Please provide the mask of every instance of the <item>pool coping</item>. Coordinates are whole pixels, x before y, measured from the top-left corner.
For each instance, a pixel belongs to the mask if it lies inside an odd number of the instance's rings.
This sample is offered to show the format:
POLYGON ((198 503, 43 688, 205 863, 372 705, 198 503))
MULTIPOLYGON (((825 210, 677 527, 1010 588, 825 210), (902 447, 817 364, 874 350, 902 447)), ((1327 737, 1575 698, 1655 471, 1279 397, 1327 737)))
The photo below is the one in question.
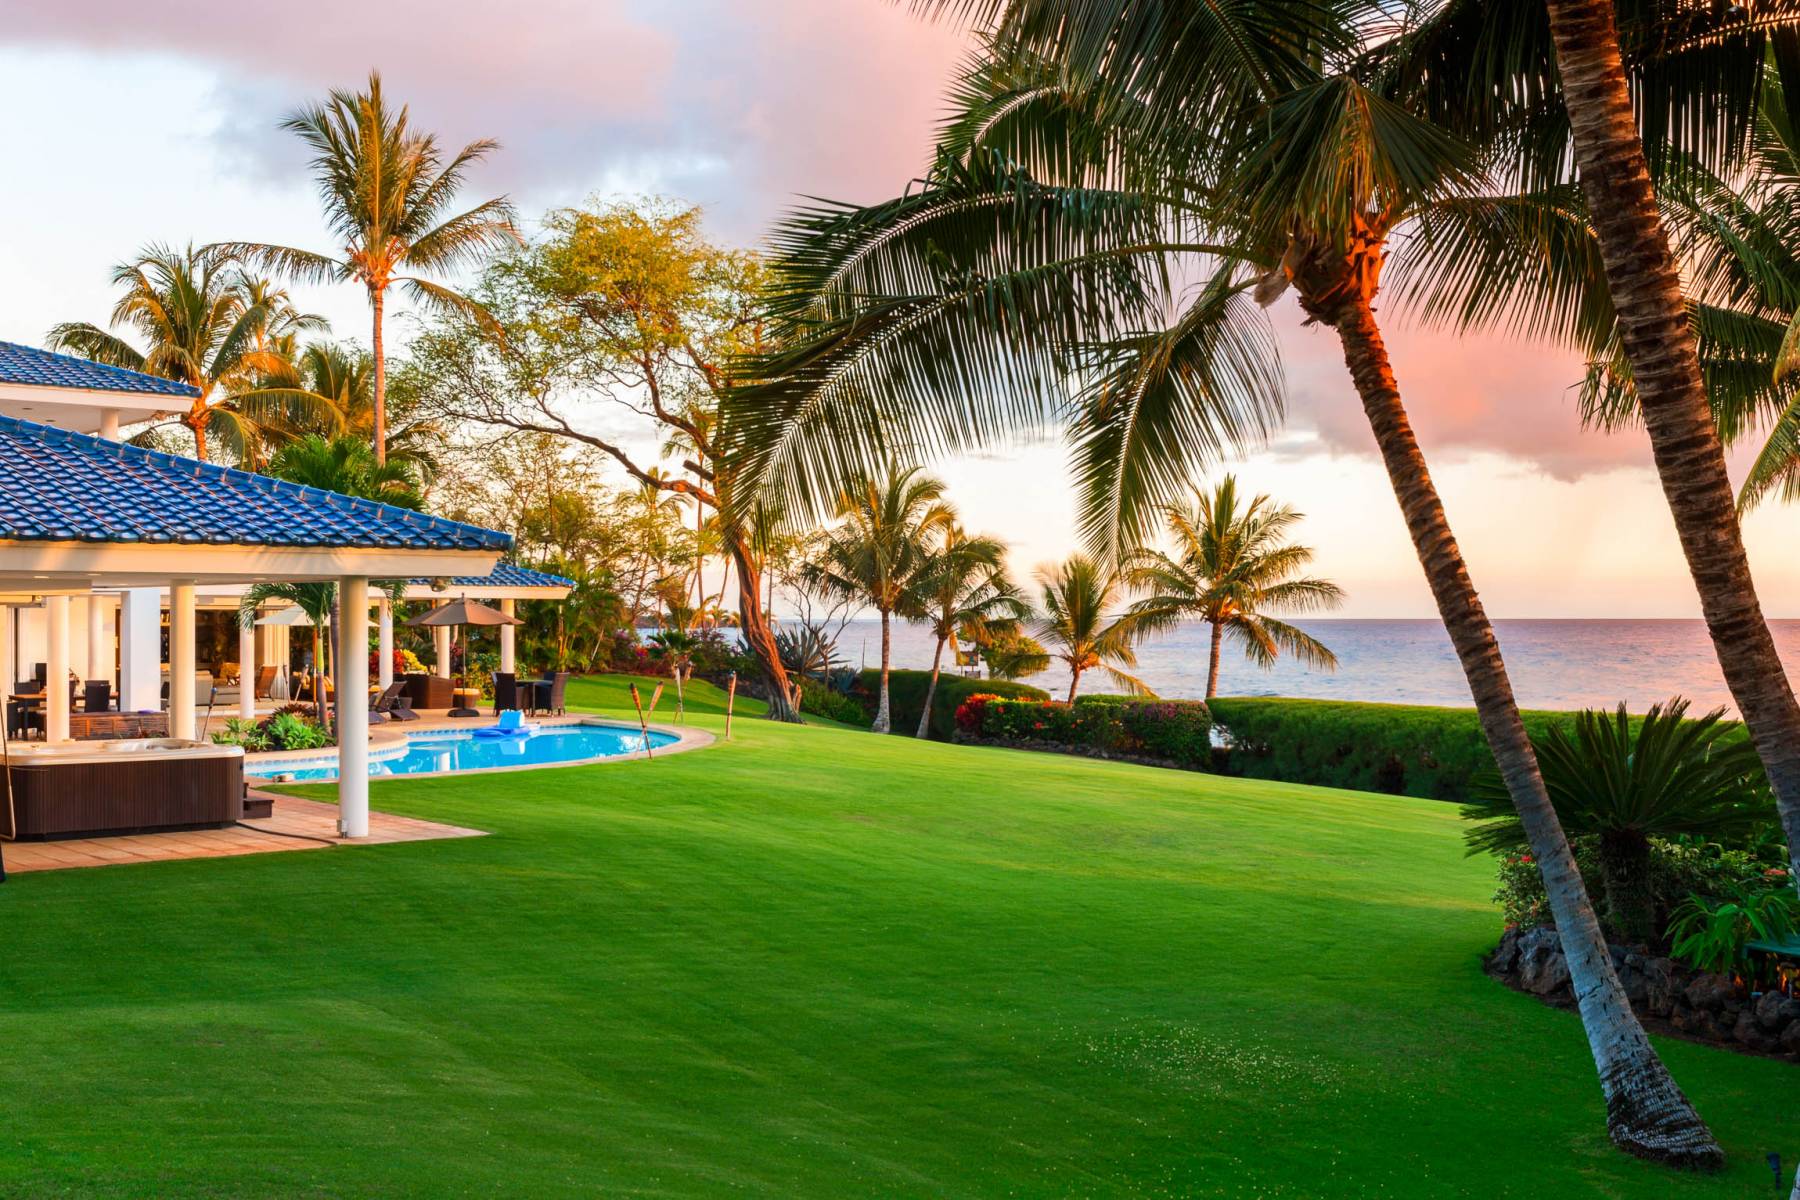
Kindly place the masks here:
MULTIPOLYGON (((625 762, 690 751, 711 745, 718 739, 711 733, 697 729, 652 722, 646 724, 649 731, 673 735, 677 740, 670 744, 624 754, 606 755, 556 762, 471 768, 461 770, 369 775, 370 783, 439 778, 507 772, 532 771, 625 762)), ((245 755, 245 776, 253 787, 338 783, 337 779, 282 780, 258 772, 257 768, 271 768, 277 772, 285 765, 296 768, 327 757, 322 747, 309 750, 263 752, 245 755)), ((407 754, 414 739, 449 733, 471 733, 475 727, 463 721, 439 726, 435 721, 425 728, 400 730, 389 727, 371 730, 369 760, 371 764, 407 754)), ((585 714, 539 719, 537 725, 560 727, 585 725, 637 731, 638 724, 585 714)))

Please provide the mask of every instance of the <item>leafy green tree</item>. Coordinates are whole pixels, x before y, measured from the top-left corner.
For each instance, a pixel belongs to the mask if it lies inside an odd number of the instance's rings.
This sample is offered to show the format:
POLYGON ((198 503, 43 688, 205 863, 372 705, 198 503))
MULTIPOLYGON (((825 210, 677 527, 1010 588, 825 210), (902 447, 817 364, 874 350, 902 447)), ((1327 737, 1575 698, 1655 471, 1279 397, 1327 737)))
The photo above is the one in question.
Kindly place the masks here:
POLYGON ((1017 630, 1031 609, 1005 570, 1005 545, 994 538, 969 535, 955 523, 944 526, 939 543, 930 548, 911 589, 919 614, 918 620, 927 625, 936 640, 932 668, 916 737, 926 739, 945 646, 961 638, 977 645, 1017 630))
POLYGON ((319 397, 292 395, 267 383, 291 368, 280 347, 284 339, 299 331, 324 328, 323 318, 295 311, 285 293, 245 274, 231 258, 214 250, 151 245, 134 260, 113 268, 113 283, 123 290, 111 316, 110 330, 83 321, 56 325, 47 337, 50 348, 111 365, 187 383, 200 391, 180 420, 193 434, 196 458, 209 459, 211 439, 220 442, 241 462, 254 462, 263 424, 300 418, 329 423, 337 417, 331 404, 319 397), (142 349, 112 330, 128 330, 138 338, 142 349))
MULTIPOLYGON (((1750 835, 1775 823, 1776 815, 1755 748, 1735 727, 1723 723, 1722 708, 1688 722, 1688 701, 1680 698, 1652 706, 1640 722, 1633 722, 1622 703, 1613 714, 1584 709, 1568 724, 1553 724, 1538 745, 1538 756, 1559 821, 1570 835, 1597 838, 1607 915, 1613 927, 1632 942, 1652 942, 1658 933, 1650 873, 1651 838, 1690 835, 1726 840, 1750 835)), ((1461 810, 1465 819, 1481 823, 1466 835, 1470 853, 1514 851, 1527 845, 1523 829, 1501 782, 1491 775, 1477 778, 1471 789, 1475 802, 1461 810)))
MULTIPOLYGON (((1156 0, 926 0, 925 9, 975 8, 989 37, 959 81, 931 174, 897 199, 869 207, 816 204, 795 214, 776 235, 773 351, 743 368, 746 385, 726 414, 753 458, 755 477, 782 488, 792 506, 816 508, 831 479, 878 460, 886 445, 968 451, 1055 423, 1071 437, 1083 532, 1094 551, 1117 560, 1199 468, 1257 439, 1280 418, 1281 385, 1272 335, 1256 310, 1292 290, 1309 320, 1335 334, 1433 595, 1468 681, 1487 739, 1523 817, 1576 981, 1585 1028, 1608 1101, 1608 1132, 1622 1149, 1662 1161, 1716 1167, 1722 1152, 1657 1057, 1617 981, 1597 918, 1545 790, 1496 640, 1411 427, 1374 309, 1393 235, 1447 207, 1487 201, 1481 138, 1516 133, 1546 94, 1496 79, 1482 92, 1503 110, 1486 125, 1468 118, 1467 80, 1499 58, 1468 32, 1453 38, 1426 8, 1397 23, 1387 7, 1278 1, 1176 6, 1156 0), (1443 51, 1445 60, 1421 67, 1421 42, 1443 51), (1178 297, 1168 280, 1200 281, 1178 297)), ((1448 4, 1452 16, 1530 6, 1448 4)), ((1427 256, 1418 270, 1449 270, 1427 256)))
POLYGON ((358 281, 366 289, 372 310, 372 439, 378 463, 387 457, 385 315, 388 289, 398 283, 420 306, 481 317, 480 306, 454 290, 410 272, 445 273, 518 240, 510 203, 503 197, 448 215, 468 169, 498 147, 487 138, 472 142, 446 160, 435 135, 413 129, 406 106, 394 111, 386 102, 378 73, 371 72, 366 91, 333 90, 325 104, 308 105, 284 119, 282 128, 297 135, 313 154, 311 165, 327 223, 341 247, 337 257, 297 248, 250 242, 222 243, 221 251, 313 283, 358 281))
POLYGON ((1129 616, 1141 633, 1165 631, 1190 618, 1205 621, 1211 630, 1206 699, 1217 696, 1222 642, 1232 636, 1252 662, 1268 671, 1283 652, 1312 668, 1335 669, 1337 659, 1328 648, 1305 632, 1270 615, 1283 610, 1304 612, 1336 607, 1344 593, 1330 581, 1300 575, 1312 559, 1312 549, 1285 540, 1302 515, 1259 494, 1240 510, 1235 476, 1227 475, 1211 494, 1195 488, 1191 505, 1169 504, 1165 509, 1166 529, 1175 546, 1175 555, 1145 548, 1127 557, 1125 575, 1131 587, 1150 594, 1133 605, 1129 616))
POLYGON ((1074 702, 1082 675, 1097 669, 1114 683, 1134 695, 1154 695, 1147 685, 1124 669, 1137 667, 1134 644, 1137 637, 1137 624, 1128 616, 1115 613, 1123 591, 1120 578, 1086 555, 1075 554, 1060 564, 1040 569, 1041 611, 1035 623, 1035 634, 1048 648, 1050 654, 1065 664, 1071 676, 1067 701, 1074 702))
POLYGON ((992 679, 1017 680, 1039 674, 1048 669, 1050 662, 1050 654, 1041 643, 1022 630, 1014 633, 998 633, 984 643, 977 642, 981 660, 992 679))
POLYGON ((891 620, 897 615, 913 619, 924 612, 917 585, 930 560, 929 542, 955 524, 955 511, 944 500, 945 485, 916 468, 888 468, 882 475, 858 477, 841 491, 835 515, 841 522, 822 537, 816 557, 807 563, 803 573, 809 587, 869 605, 878 612, 881 629, 881 662, 878 706, 872 729, 875 733, 890 733, 891 620))

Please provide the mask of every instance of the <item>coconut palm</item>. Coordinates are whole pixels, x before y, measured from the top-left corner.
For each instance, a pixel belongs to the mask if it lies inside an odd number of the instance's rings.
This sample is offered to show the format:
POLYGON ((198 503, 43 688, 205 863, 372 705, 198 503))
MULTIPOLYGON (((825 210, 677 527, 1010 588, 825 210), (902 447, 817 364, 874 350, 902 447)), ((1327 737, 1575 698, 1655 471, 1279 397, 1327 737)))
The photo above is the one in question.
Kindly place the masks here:
MULTIPOLYGON (((1657 933, 1650 873, 1650 838, 1694 834, 1709 839, 1728 839, 1767 828, 1777 818, 1756 751, 1735 727, 1723 723, 1723 708, 1688 722, 1688 701, 1678 697, 1665 704, 1652 705, 1640 723, 1632 721, 1622 703, 1613 714, 1583 709, 1570 724, 1553 724, 1537 746, 1545 780, 1562 825, 1571 835, 1596 837, 1608 919, 1630 942, 1648 942, 1657 933)), ((1482 823, 1465 835, 1470 853, 1511 851, 1525 846, 1524 832, 1500 781, 1490 775, 1476 779, 1463 818, 1482 823)))
POLYGON ((1190 505, 1170 504, 1165 509, 1166 531, 1176 546, 1174 556, 1149 548, 1128 557, 1125 576, 1133 588, 1150 594, 1133 605, 1129 615, 1142 633, 1165 631, 1188 619, 1200 619, 1210 625, 1210 651, 1206 698, 1216 697, 1223 639, 1230 635, 1255 665, 1269 671, 1284 652, 1310 667, 1329 670, 1336 667, 1335 655, 1315 638, 1268 614, 1283 610, 1304 612, 1337 607, 1343 591, 1332 582, 1298 575, 1312 561, 1312 549, 1288 542, 1285 535, 1302 516, 1290 507, 1275 505, 1267 495, 1256 495, 1240 512, 1236 478, 1228 474, 1210 494, 1196 487, 1190 505))
POLYGON ((267 474, 296 483, 415 510, 423 509, 423 495, 411 464, 398 459, 379 463, 367 443, 349 436, 330 439, 311 433, 282 447, 268 463, 267 474))
MULTIPOLYGON (((312 433, 331 438, 346 434, 373 444, 374 414, 374 357, 354 344, 315 341, 293 356, 291 370, 267 381, 270 392, 290 391, 298 397, 314 397, 329 404, 331 413, 341 418, 337 421, 278 420, 265 425, 264 432, 276 444, 312 433)), ((406 392, 404 386, 390 389, 386 412, 386 460, 405 463, 413 470, 421 484, 429 484, 439 473, 439 456, 448 439, 441 423, 403 410, 407 407, 404 397, 398 407, 394 401, 395 391, 406 392)))
POLYGON ((915 585, 930 558, 927 542, 955 523, 955 511, 943 500, 945 485, 916 468, 888 468, 883 474, 857 478, 842 491, 835 511, 840 524, 823 535, 817 555, 803 566, 802 579, 816 591, 839 595, 873 607, 879 615, 881 630, 881 657, 878 708, 872 728, 878 734, 891 731, 889 684, 891 665, 891 627, 893 616, 915 617, 923 610, 915 585))
POLYGON ((55 325, 47 339, 50 348, 111 365, 189 384, 199 391, 180 420, 194 435, 196 458, 208 459, 215 440, 240 461, 254 462, 263 424, 295 417, 329 422, 335 415, 330 403, 319 398, 293 396, 267 382, 290 368, 282 348, 298 331, 324 328, 323 318, 295 311, 285 292, 248 275, 227 256, 214 250, 150 245, 135 259, 114 267, 112 282, 123 290, 106 329, 84 321, 55 325), (135 334, 137 346, 114 330, 135 334))
POLYGON ((1074 703, 1082 675, 1095 669, 1105 674, 1114 684, 1135 695, 1154 695, 1147 685, 1124 669, 1137 666, 1134 645, 1138 628, 1130 617, 1116 612, 1123 590, 1121 580, 1089 556, 1076 553, 1060 564, 1044 566, 1036 572, 1041 589, 1041 612, 1034 622, 1034 632, 1051 656, 1062 661, 1071 674, 1067 702, 1074 703))
MULTIPOLYGON (((1665 1070, 1632 1012, 1531 750, 1502 657, 1404 408, 1373 305, 1396 227, 1482 194, 1480 149, 1437 120, 1467 72, 1413 69, 1414 26, 1383 25, 1395 7, 1281 1, 1186 6, 1141 0, 996 0, 975 6, 992 20, 990 40, 961 78, 932 172, 896 200, 864 208, 819 204, 795 213, 776 234, 776 353, 747 365, 730 415, 757 477, 773 481, 793 509, 815 507, 833 475, 875 460, 895 440, 936 450, 973 450, 1060 422, 1071 434, 1082 530, 1093 549, 1116 560, 1200 467, 1256 439, 1280 417, 1281 387, 1271 332, 1255 311, 1292 289, 1309 320, 1335 333, 1431 590, 1469 683, 1486 737, 1527 829, 1569 960, 1615 1143, 1646 1158, 1714 1167, 1722 1152, 1665 1070), (1202 282, 1177 296, 1166 281, 1194 276, 1202 282)), ((953 0, 923 0, 927 9, 959 7, 953 0)), ((1464 54, 1487 53, 1465 37, 1464 54)))
POLYGON ((926 739, 945 647, 962 638, 977 644, 1017 630, 1030 611, 1018 588, 1005 574, 1005 545, 990 537, 970 535, 953 522, 943 528, 941 541, 929 551, 911 590, 921 621, 936 638, 932 666, 916 736, 926 739))
MULTIPOLYGON (((336 585, 328 582, 264 582, 249 586, 240 598, 239 621, 246 628, 254 625, 258 608, 272 602, 285 602, 299 608, 307 617, 312 628, 312 658, 316 678, 322 680, 330 674, 331 666, 325 629, 333 619, 336 606, 336 585)), ((328 727, 323 686, 315 681, 312 689, 315 714, 322 727, 328 727)))
POLYGON ((435 135, 413 129, 405 105, 395 112, 386 102, 378 73, 371 72, 366 91, 332 90, 326 103, 306 106, 284 119, 282 128, 297 135, 312 153, 311 165, 328 225, 341 246, 336 257, 298 248, 250 242, 224 243, 219 250, 297 278, 319 283, 356 281, 365 287, 371 305, 373 376, 373 445, 378 463, 387 460, 385 318, 388 289, 397 283, 419 305, 486 317, 479 305, 454 290, 410 272, 444 273, 474 260, 484 252, 519 241, 511 205, 503 196, 454 215, 447 215, 468 170, 498 147, 487 138, 472 142, 446 160, 435 135))

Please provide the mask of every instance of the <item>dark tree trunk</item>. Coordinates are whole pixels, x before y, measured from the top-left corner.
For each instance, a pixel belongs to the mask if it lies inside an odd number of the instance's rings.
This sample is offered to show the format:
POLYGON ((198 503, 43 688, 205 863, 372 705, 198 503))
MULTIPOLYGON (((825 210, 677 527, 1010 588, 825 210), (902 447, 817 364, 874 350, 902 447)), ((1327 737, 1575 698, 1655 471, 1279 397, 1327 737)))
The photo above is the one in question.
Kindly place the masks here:
POLYGON ((1205 698, 1209 700, 1216 698, 1220 669, 1223 628, 1220 622, 1214 620, 1211 624, 1209 670, 1205 698))
POLYGON ((932 670, 916 735, 920 739, 928 738, 930 719, 941 668, 941 657, 947 639, 939 637, 935 651, 932 670))
POLYGON ((1334 328, 1430 587, 1468 681, 1486 739, 1496 759, 1541 872, 1570 972, 1578 1006, 1606 1099, 1609 1135, 1622 1149, 1645 1158, 1689 1168, 1718 1169, 1724 1154, 1657 1056, 1629 1004, 1616 973, 1600 925, 1543 782, 1491 626, 1471 580, 1401 400, 1372 307, 1381 264, 1381 234, 1369 231, 1345 254, 1319 250, 1320 259, 1302 268, 1302 302, 1312 317, 1334 328))
POLYGON ((745 539, 734 531, 728 539, 739 588, 740 630, 751 653, 757 659, 768 694, 767 714, 770 719, 793 723, 800 722, 797 691, 781 662, 778 648, 761 607, 759 567, 745 539))
POLYGON ((1628 943, 1647 944, 1655 935, 1654 899, 1650 885, 1650 844, 1645 834, 1633 829, 1604 832, 1600 837, 1599 854, 1605 892, 1608 918, 1615 929, 1628 943))
POLYGON ((1622 67, 1612 2, 1551 0, 1548 8, 1583 190, 1602 252, 1609 287, 1658 472, 1724 677, 1758 751, 1778 801, 1796 883, 1800 885, 1800 711, 1760 607, 1741 537, 1723 451, 1709 407, 1678 268, 1659 214, 1622 67))

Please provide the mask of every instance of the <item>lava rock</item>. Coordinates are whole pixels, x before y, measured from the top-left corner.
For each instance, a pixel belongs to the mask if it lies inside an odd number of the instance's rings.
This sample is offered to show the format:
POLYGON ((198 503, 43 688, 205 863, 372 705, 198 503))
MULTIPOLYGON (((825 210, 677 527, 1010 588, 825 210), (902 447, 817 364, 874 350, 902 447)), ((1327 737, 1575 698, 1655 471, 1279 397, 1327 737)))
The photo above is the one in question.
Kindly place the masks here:
POLYGON ((1697 975, 1687 986, 1684 995, 1689 1005, 1696 1009, 1707 1010, 1724 1010, 1735 998, 1736 988, 1729 976, 1713 973, 1697 975))
POLYGON ((1800 1054, 1800 1021, 1788 1025, 1782 1032, 1779 1038, 1779 1044, 1782 1050, 1794 1054, 1800 1054))
POLYGON ((1519 941, 1518 970, 1520 987, 1539 996, 1549 996, 1568 986, 1570 974, 1558 935, 1554 929, 1539 928, 1527 932, 1519 941))
POLYGON ((1747 1010, 1740 1013, 1732 1029, 1732 1037, 1741 1044, 1760 1052, 1767 1052, 1776 1048, 1778 1041, 1764 1030, 1753 1012, 1747 1010))
POLYGON ((1761 1026, 1770 1033, 1778 1033, 1800 1018, 1800 1002, 1774 991, 1769 991, 1762 994, 1755 1006, 1755 1016, 1761 1026))
POLYGON ((1676 964, 1668 958, 1651 958, 1645 960, 1641 970, 1646 982, 1645 1007, 1650 1014, 1656 1016, 1667 1016, 1673 1009, 1680 993, 1676 964))

